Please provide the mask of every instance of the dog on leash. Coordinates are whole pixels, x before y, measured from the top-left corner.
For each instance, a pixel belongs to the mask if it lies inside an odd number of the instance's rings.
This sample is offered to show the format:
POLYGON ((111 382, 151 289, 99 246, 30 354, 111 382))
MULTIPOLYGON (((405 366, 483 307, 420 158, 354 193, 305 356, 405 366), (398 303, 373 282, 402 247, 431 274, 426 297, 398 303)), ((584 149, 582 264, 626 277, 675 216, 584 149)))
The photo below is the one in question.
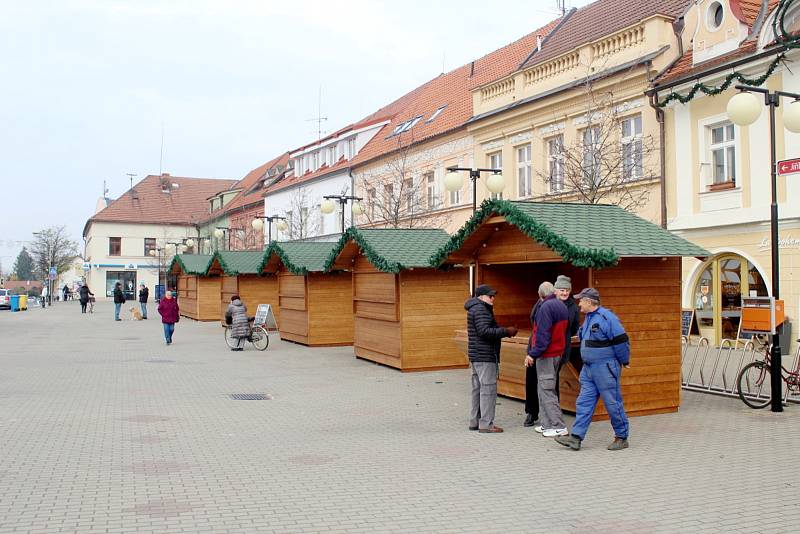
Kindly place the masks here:
POLYGON ((131 320, 141 321, 143 318, 140 310, 136 309, 134 306, 129 309, 131 313, 131 320))

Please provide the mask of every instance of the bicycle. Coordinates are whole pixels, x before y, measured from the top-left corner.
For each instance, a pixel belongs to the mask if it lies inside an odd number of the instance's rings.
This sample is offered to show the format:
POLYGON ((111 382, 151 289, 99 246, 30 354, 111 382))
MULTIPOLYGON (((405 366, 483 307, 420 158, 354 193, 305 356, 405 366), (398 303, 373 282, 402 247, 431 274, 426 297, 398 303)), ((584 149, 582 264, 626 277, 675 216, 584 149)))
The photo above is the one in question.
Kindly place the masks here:
MULTIPOLYGON (((248 324, 249 329, 249 333, 246 340, 253 344, 255 348, 261 351, 266 350, 269 344, 269 338, 267 330, 262 325, 248 324)), ((236 338, 231 336, 231 325, 224 325, 225 329, 224 334, 226 343, 229 348, 235 348, 237 345, 236 338)), ((254 319, 249 319, 251 323, 254 319)))
MULTIPOLYGON (((771 403, 771 359, 770 355, 771 345, 763 336, 753 336, 753 342, 760 344, 760 350, 764 350, 764 359, 751 362, 742 368, 737 378, 737 388, 738 394, 743 403, 752 409, 762 409, 771 403)), ((800 391, 800 349, 799 347, 794 370, 789 370, 782 365, 781 380, 784 385, 781 392, 781 399, 785 399, 789 391, 800 391)))

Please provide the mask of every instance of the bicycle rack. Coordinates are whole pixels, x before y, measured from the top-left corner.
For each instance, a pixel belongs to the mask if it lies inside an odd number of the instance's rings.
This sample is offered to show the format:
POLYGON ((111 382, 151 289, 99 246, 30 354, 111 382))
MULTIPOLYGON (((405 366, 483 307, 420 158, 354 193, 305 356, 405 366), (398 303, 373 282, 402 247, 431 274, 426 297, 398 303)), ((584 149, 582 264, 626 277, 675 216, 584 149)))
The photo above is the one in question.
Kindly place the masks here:
MULTIPOLYGON (((692 348, 694 348, 693 355, 690 366, 689 371, 684 380, 682 378, 682 386, 689 388, 693 388, 697 387, 702 388, 702 384, 693 384, 691 381, 698 358, 702 351, 702 360, 700 364, 701 370, 705 363, 710 349, 710 343, 708 339, 704 337, 700 338, 697 345, 692 345, 690 339, 686 336, 682 336, 682 340, 683 348, 681 361, 683 362, 684 358, 692 348)), ((681 367, 683 374, 683 364, 681 367)))

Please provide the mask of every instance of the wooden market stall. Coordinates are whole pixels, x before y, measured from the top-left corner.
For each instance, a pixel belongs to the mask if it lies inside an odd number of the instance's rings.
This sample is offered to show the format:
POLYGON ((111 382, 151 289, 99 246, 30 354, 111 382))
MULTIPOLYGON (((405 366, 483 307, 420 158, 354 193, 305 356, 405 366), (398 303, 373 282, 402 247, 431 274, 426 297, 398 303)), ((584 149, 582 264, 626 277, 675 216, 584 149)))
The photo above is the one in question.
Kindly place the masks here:
POLYGON ((219 319, 219 303, 220 281, 219 277, 208 277, 207 272, 212 255, 180 254, 175 256, 171 264, 169 271, 177 277, 177 290, 180 315, 200 321, 211 321, 219 319))
POLYGON ((430 265, 432 255, 448 242, 450 236, 442 229, 364 229, 350 228, 342 237, 326 265, 328 269, 348 269, 352 271, 352 307, 354 318, 354 351, 356 356, 406 371, 416 371, 468 367, 467 357, 453 344, 449 335, 443 334, 464 327, 464 303, 469 295, 469 279, 466 269, 437 270, 430 265))
MULTIPOLYGON (((525 371, 523 363, 530 329, 529 314, 542 281, 554 281, 559 274, 571 276, 575 294, 585 287, 595 287, 601 295, 601 304, 619 316, 631 340, 631 368, 623 373, 622 387, 626 410, 633 416, 676 411, 680 404, 681 256, 706 256, 709 252, 617 206, 499 201, 487 201, 438 254, 436 264, 476 264, 476 284, 488 283, 498 291, 495 307, 496 318, 502 326, 515 325, 521 330, 518 336, 503 341, 498 391, 504 395, 524 400, 525 371)), ((574 413, 579 386, 580 356, 574 349, 571 361, 561 372, 561 408, 574 413)), ((466 351, 466 331, 456 333, 456 342, 466 351)), ((607 417, 601 402, 595 417, 607 417)))
POLYGON ((218 296, 219 310, 219 320, 224 321, 224 314, 230 302, 232 296, 238 294, 246 307, 249 316, 254 317, 259 304, 270 304, 276 321, 279 319, 278 292, 277 276, 273 274, 263 275, 260 268, 264 259, 265 251, 218 251, 212 257, 208 270, 208 276, 220 276, 220 292, 218 296))
POLYGON ((326 242, 273 242, 265 254, 259 272, 277 277, 279 311, 280 315, 279 328, 281 339, 287 340, 311 346, 341 346, 353 344, 352 279, 350 271, 337 271, 325 272, 325 265, 336 243, 326 242))

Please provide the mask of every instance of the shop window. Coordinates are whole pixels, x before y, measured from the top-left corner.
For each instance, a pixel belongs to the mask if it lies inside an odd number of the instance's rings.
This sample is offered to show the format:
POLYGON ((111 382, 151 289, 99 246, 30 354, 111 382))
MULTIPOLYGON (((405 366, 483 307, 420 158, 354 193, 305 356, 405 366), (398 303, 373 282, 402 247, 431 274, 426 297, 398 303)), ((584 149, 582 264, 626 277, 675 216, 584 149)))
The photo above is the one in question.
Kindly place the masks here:
POLYGON ((120 282, 124 294, 126 299, 131 301, 135 300, 137 296, 135 292, 136 288, 136 271, 106 271, 106 297, 112 297, 114 288, 117 282, 120 282))

